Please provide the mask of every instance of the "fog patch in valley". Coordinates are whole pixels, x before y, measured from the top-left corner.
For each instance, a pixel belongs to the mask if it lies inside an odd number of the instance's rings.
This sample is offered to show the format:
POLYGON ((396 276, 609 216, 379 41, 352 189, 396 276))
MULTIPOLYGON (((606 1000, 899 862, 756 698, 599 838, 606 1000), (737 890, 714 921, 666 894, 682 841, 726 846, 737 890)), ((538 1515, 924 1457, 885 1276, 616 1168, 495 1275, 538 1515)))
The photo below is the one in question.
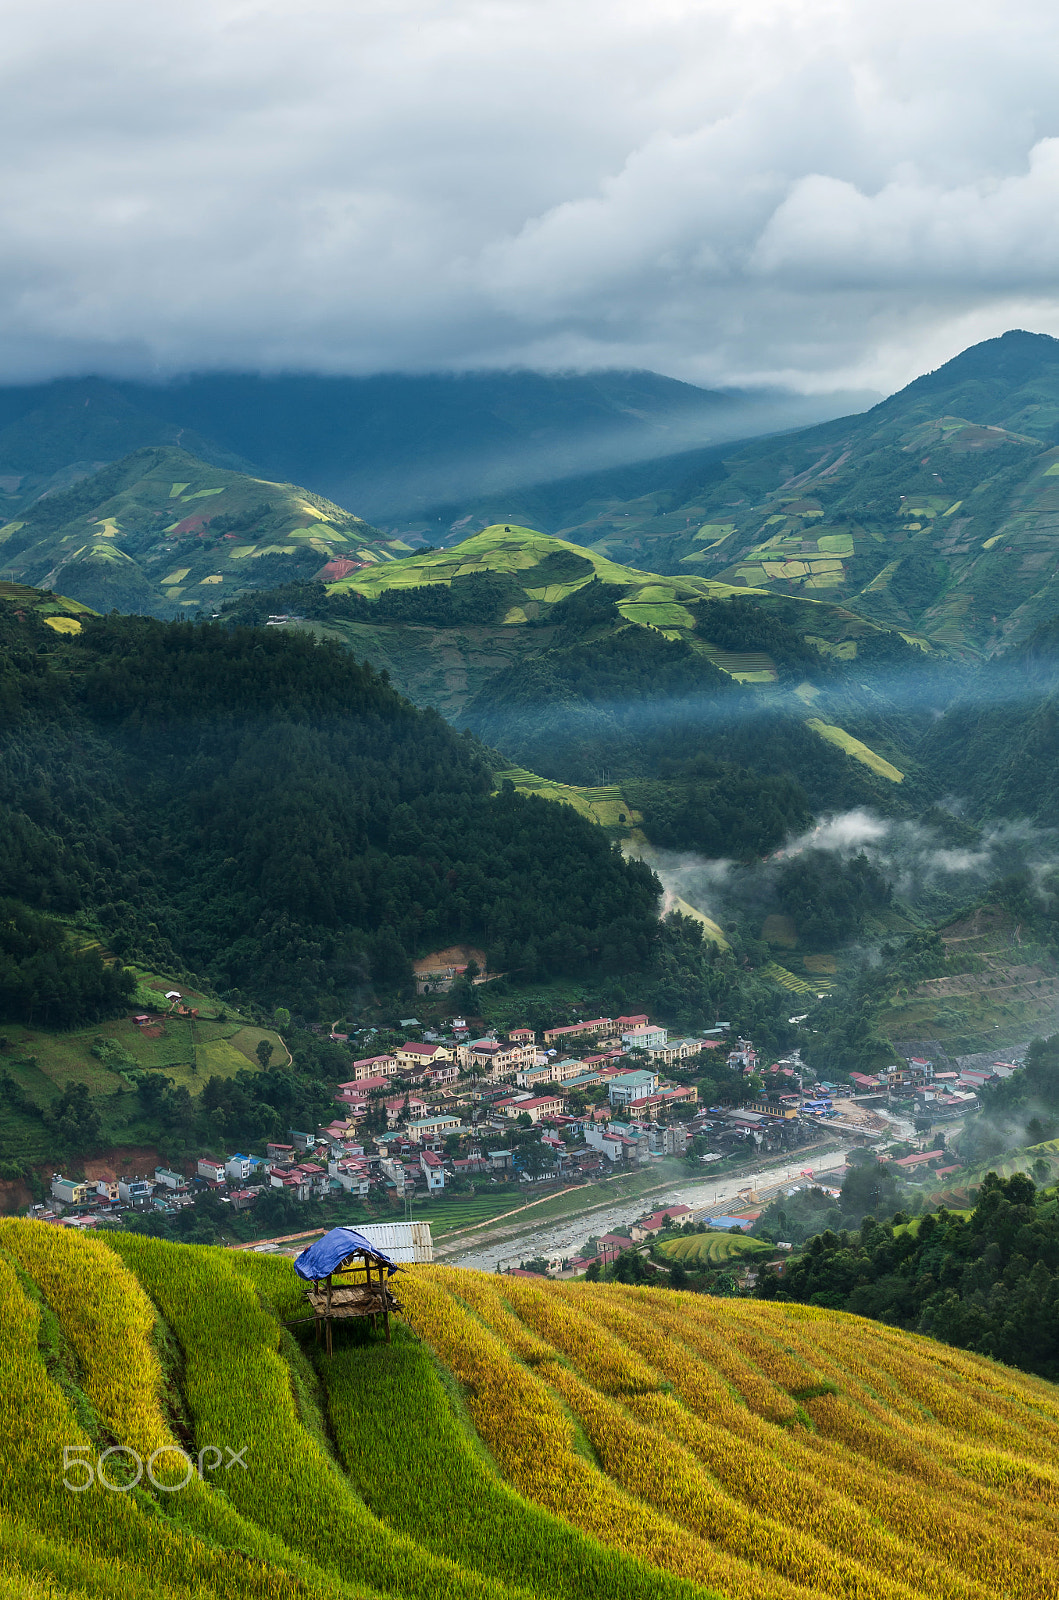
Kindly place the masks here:
POLYGON ((783 866, 805 852, 827 853, 847 862, 861 855, 886 876, 896 898, 927 917, 948 915, 1000 877, 1027 871, 1040 891, 1049 872, 1059 865, 1059 831, 1020 820, 999 822, 978 830, 959 820, 952 810, 939 814, 937 823, 883 817, 865 807, 823 816, 811 829, 792 837, 764 860, 750 864, 651 846, 638 846, 631 850, 652 867, 663 886, 663 914, 684 902, 723 928, 734 919, 750 928, 777 909, 776 881, 783 866))

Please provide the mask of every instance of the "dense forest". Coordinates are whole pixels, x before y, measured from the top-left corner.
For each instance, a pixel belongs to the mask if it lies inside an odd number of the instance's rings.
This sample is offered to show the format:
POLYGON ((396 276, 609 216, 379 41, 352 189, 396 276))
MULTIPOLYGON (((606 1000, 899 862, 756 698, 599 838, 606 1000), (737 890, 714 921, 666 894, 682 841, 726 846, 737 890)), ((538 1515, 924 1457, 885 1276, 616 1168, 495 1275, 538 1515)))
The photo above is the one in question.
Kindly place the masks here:
POLYGON ((350 653, 301 635, 126 617, 85 618, 79 636, 58 636, 33 614, 4 605, 0 678, 0 893, 40 911, 78 917, 101 931, 113 952, 196 972, 220 990, 284 1000, 308 1016, 326 994, 347 996, 406 983, 411 955, 457 939, 483 940, 492 965, 530 975, 640 970, 651 962, 659 937, 656 879, 644 865, 625 862, 601 832, 568 809, 510 792, 494 795, 483 752, 434 713, 417 710, 350 653))
POLYGON ((967 674, 951 708, 926 731, 921 758, 937 771, 946 773, 952 791, 968 797, 970 813, 979 817, 1026 817, 1049 827, 1059 826, 1059 618, 1053 618, 1035 631, 1028 640, 967 674))
POLYGON ((115 963, 107 964, 98 948, 76 948, 63 926, 12 899, 0 900, 0 1018, 60 1027, 101 1019, 128 1003, 136 985, 133 975, 115 963))
POLYGON ((809 1303, 869 1316, 986 1355, 1051 1379, 1059 1379, 1059 1203, 1053 1190, 1038 1193, 1031 1178, 1019 1173, 1005 1180, 992 1173, 985 1178, 974 1210, 967 1217, 942 1209, 911 1221, 899 1211, 888 1224, 866 1216, 857 1232, 829 1230, 814 1237, 803 1254, 790 1262, 782 1278, 763 1271, 755 1293, 761 1298, 809 1303))
MULTIPOLYGON (((605 769, 612 780, 675 783, 681 791, 668 800, 658 791, 641 790, 648 834, 656 841, 713 853, 712 842, 737 811, 745 811, 734 853, 767 851, 812 811, 870 805, 889 811, 902 802, 892 785, 823 741, 805 725, 804 714, 742 688, 684 640, 672 640, 653 630, 630 625, 523 660, 497 673, 468 707, 464 719, 476 734, 520 764, 566 783, 593 784, 605 769), (748 807, 748 774, 760 791, 748 807)), ((590 584, 584 592, 598 606, 590 584)), ((591 623, 604 619, 594 610, 591 623)))

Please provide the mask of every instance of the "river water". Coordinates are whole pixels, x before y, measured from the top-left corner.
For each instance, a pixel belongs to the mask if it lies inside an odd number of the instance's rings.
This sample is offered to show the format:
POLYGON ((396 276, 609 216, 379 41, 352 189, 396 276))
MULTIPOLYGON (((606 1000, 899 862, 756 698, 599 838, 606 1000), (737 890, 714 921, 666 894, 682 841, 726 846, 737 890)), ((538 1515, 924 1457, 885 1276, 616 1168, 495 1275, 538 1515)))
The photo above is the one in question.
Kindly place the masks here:
POLYGON ((521 1260, 565 1258, 575 1255, 588 1237, 601 1235, 630 1224, 646 1212, 662 1211, 669 1205, 683 1204, 708 1216, 724 1215, 728 1206, 740 1203, 741 1193, 753 1188, 760 1196, 772 1198, 780 1189, 806 1183, 800 1173, 812 1166, 816 1181, 827 1182, 827 1172, 843 1166, 848 1152, 847 1148, 832 1149, 814 1159, 807 1151, 803 1162, 757 1167, 722 1176, 679 1180, 651 1195, 616 1202, 572 1216, 549 1220, 535 1227, 530 1219, 503 1226, 502 1221, 475 1240, 471 1237, 462 1246, 454 1240, 448 1249, 443 1239, 435 1249, 435 1259, 456 1266, 492 1272, 517 1265, 521 1260))

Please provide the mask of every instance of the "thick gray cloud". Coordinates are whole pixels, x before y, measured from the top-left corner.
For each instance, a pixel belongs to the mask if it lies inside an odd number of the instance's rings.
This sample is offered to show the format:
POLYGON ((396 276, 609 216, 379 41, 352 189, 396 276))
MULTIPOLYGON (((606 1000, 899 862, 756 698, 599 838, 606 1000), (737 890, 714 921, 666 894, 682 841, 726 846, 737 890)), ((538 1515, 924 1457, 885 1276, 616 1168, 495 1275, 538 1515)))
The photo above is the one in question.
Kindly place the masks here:
POLYGON ((27 0, 4 6, 0 71, 0 379, 93 369, 135 373, 221 366, 359 371, 529 364, 540 367, 648 366, 696 381, 891 388, 976 340, 1017 324, 1059 334, 1059 17, 1044 0, 918 0, 293 0, 188 0, 169 8, 133 0, 27 0))

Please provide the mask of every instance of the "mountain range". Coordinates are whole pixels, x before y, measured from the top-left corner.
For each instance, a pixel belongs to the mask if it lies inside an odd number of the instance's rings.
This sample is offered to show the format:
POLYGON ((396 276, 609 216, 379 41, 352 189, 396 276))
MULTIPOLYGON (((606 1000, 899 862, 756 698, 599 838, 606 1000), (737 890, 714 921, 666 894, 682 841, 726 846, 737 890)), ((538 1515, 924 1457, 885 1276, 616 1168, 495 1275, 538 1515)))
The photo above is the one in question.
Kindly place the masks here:
MULTIPOLYGON (((601 476, 565 486, 509 496, 505 515, 514 516, 529 498, 546 514, 543 526, 620 561, 665 573, 688 571, 777 594, 827 597, 873 619, 911 631, 955 654, 987 653, 1027 633, 1059 609, 1059 340, 1015 330, 972 348, 865 413, 750 443, 731 454, 676 456, 630 484, 601 476)), ((496 517, 492 497, 463 524, 496 517)))
POLYGON ((672 443, 765 415, 744 396, 711 393, 645 373, 552 378, 507 374, 428 379, 200 378, 158 387, 86 380, 0 393, 0 558, 10 579, 61 588, 86 603, 171 615, 297 576, 345 577, 329 562, 384 563, 426 546, 451 546, 495 524, 534 528, 637 571, 718 581, 729 589, 824 601, 954 655, 985 654, 1030 633, 1059 606, 1059 566, 1052 551, 1059 514, 1059 340, 1013 331, 972 348, 868 411, 732 447, 716 441, 673 453, 672 443), (425 502, 466 482, 473 496, 425 502), (568 470, 595 457, 593 472, 568 470))
POLYGON ((381 375, 359 378, 312 375, 205 374, 157 384, 86 378, 0 388, 0 515, 16 516, 31 502, 145 446, 177 446, 210 463, 274 480, 293 481, 380 522, 400 518, 406 531, 433 534, 454 519, 436 503, 646 459, 805 423, 843 410, 841 395, 813 399, 778 391, 710 391, 647 371, 549 375, 517 371, 455 375, 381 375))

